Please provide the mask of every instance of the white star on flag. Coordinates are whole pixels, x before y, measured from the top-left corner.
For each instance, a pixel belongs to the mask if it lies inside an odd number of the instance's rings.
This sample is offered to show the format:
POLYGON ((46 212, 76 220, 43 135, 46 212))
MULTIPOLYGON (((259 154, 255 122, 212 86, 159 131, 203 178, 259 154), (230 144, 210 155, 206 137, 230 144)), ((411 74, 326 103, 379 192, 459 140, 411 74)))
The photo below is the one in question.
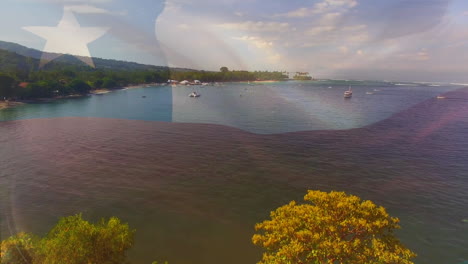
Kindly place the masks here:
POLYGON ((62 19, 56 27, 22 27, 24 29, 47 40, 47 42, 43 50, 43 54, 41 60, 40 67, 57 58, 64 54, 69 54, 74 56, 90 66, 95 67, 94 63, 92 59, 87 45, 101 37, 109 30, 109 28, 97 27, 81 27, 73 13, 65 9, 62 19))

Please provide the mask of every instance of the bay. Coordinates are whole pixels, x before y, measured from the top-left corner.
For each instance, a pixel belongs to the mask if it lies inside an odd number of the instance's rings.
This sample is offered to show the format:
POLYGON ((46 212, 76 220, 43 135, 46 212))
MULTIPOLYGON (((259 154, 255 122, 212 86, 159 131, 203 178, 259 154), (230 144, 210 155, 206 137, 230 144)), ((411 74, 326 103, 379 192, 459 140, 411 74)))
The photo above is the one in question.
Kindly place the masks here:
POLYGON ((0 140, 1 238, 23 230, 42 235, 55 224, 59 217, 82 212, 87 219, 96 220, 102 217, 118 216, 137 230, 135 248, 129 253, 133 263, 150 263, 154 260, 167 260, 171 263, 254 263, 260 259, 261 251, 250 243, 254 224, 267 218, 271 210, 292 200, 300 201, 308 189, 345 191, 385 206, 392 215, 400 218, 402 227, 398 234, 404 244, 419 254, 416 263, 460 263, 468 259, 468 226, 465 221, 468 210, 468 90, 458 86, 400 85, 378 82, 323 81, 256 84, 229 84, 205 87, 151 87, 123 90, 104 95, 29 105, 0 111, 0 140), (344 100, 342 94, 351 84, 355 95, 351 100, 344 100), (187 97, 193 89, 203 95, 196 99, 187 97), (443 93, 446 99, 435 99, 443 93))

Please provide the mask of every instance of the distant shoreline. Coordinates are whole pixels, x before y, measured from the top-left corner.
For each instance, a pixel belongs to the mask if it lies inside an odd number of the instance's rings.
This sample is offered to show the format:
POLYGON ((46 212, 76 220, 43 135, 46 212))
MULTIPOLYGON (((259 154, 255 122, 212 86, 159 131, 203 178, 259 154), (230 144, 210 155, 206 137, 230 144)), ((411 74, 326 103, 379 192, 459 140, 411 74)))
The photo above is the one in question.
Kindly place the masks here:
POLYGON ((128 89, 141 88, 147 86, 162 85, 159 83, 151 83, 149 84, 131 85, 123 87, 118 87, 111 89, 98 89, 92 90, 87 94, 83 95, 79 94, 73 94, 65 96, 59 96, 48 98, 41 98, 21 100, 17 100, 13 101, 9 100, 4 101, 0 101, 0 111, 6 109, 12 108, 27 104, 42 103, 46 103, 64 99, 73 99, 86 97, 90 95, 101 95, 109 93, 120 90, 128 89))
POLYGON ((7 108, 11 108, 25 104, 24 102, 14 101, 0 101, 0 110, 7 109, 7 108))

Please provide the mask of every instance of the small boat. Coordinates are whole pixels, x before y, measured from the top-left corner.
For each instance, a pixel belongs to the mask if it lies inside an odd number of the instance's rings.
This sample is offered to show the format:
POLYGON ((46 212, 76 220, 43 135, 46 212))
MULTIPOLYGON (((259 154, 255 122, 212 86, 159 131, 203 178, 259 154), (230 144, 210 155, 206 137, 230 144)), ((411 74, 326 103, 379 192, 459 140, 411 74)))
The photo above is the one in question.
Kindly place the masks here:
POLYGON ((437 99, 446 99, 446 97, 444 96, 437 96, 437 99))
POLYGON ((200 97, 200 93, 199 95, 198 93, 194 91, 194 93, 193 91, 190 95, 189 93, 189 97, 196 98, 196 97, 200 97))
POLYGON ((367 95, 371 95, 375 93, 372 92, 366 92, 367 95))
MULTIPOLYGON (((99 91, 97 92, 91 92, 91 94, 96 95, 103 95, 108 93, 111 91, 99 91)), ((55 90, 54 92, 56 92, 55 90)))
POLYGON ((344 92, 344 98, 351 98, 352 96, 352 91, 350 86, 348 90, 344 92))
POLYGON ((142 96, 142 98, 146 98, 146 96, 142 96))

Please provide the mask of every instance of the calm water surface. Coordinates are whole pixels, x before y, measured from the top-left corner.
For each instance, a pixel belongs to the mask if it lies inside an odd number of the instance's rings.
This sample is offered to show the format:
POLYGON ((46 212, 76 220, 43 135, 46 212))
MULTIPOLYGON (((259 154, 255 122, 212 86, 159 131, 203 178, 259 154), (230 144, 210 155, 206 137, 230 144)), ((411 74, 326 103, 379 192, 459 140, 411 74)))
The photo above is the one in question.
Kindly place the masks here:
POLYGON ((104 95, 86 97, 77 99, 61 100, 45 104, 30 104, 12 109, 0 111, 0 121, 37 118, 72 117, 94 117, 190 123, 204 123, 225 125, 256 133, 267 134, 309 130, 348 129, 366 126, 389 117, 418 103, 448 91, 460 88, 460 86, 435 86, 410 84, 406 85, 395 85, 391 83, 373 82, 318 81, 314 82, 284 82, 248 85, 244 83, 213 86, 164 86, 122 90, 104 95), (351 85, 354 95, 350 101, 343 98, 343 93, 351 85), (199 98, 189 98, 188 94, 195 90, 203 95, 199 98))
POLYGON ((418 253, 417 263, 461 263, 468 258, 468 200, 468 90, 456 86, 400 85, 364 82, 351 83, 355 94, 351 100, 343 100, 342 94, 350 82, 296 82, 258 85, 236 84, 208 87, 152 87, 119 91, 105 95, 31 105, 0 111, 0 141, 1 233, 2 239, 19 230, 43 234, 62 216, 82 212, 88 220, 117 215, 136 229, 136 245, 130 254, 133 263, 150 263, 154 260, 167 260, 171 263, 254 263, 260 259, 262 253, 250 243, 255 223, 267 218, 269 211, 291 200, 300 200, 308 189, 345 191, 372 200, 388 209, 392 215, 399 217, 403 228, 399 235, 405 244, 418 253), (186 96, 195 88, 203 96, 195 100, 186 96), (445 94, 446 99, 434 99, 439 94, 445 94))

